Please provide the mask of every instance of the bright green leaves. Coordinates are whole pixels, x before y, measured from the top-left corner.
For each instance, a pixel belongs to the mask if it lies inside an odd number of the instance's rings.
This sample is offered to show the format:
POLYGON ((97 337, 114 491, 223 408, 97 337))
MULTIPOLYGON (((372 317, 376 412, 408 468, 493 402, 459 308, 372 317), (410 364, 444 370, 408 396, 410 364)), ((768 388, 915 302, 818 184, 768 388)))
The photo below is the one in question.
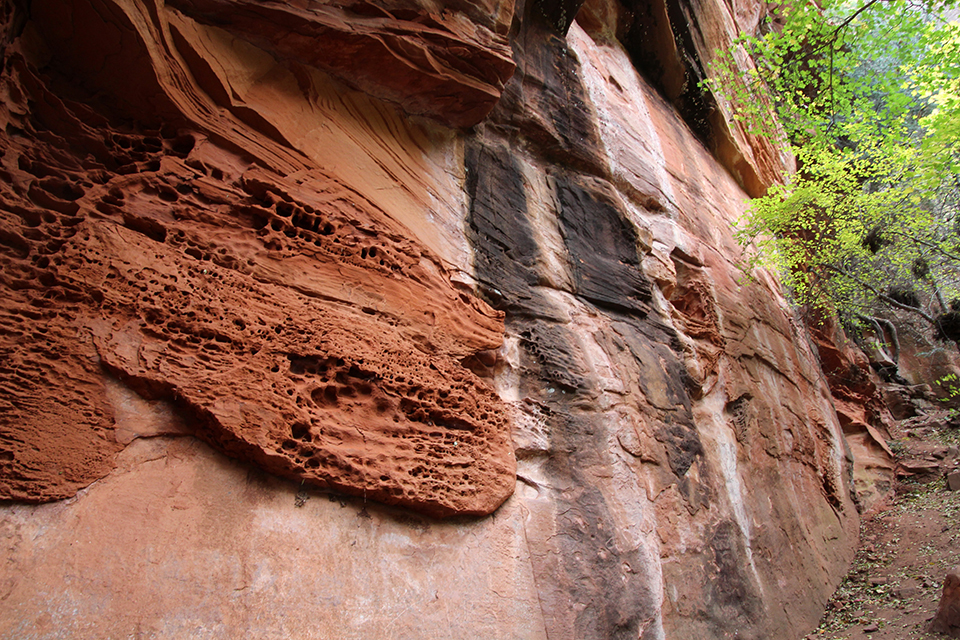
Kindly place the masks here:
POLYGON ((923 34, 922 42, 936 58, 936 64, 918 65, 906 69, 910 75, 912 93, 929 105, 929 114, 919 119, 925 135, 921 147, 923 156, 922 177, 926 184, 936 184, 946 175, 957 176, 960 163, 960 24, 953 22, 923 34))
POLYGON ((741 38, 730 50, 717 52, 708 83, 745 130, 787 147, 796 155, 799 171, 784 184, 773 186, 765 197, 754 200, 738 231, 740 242, 758 249, 754 259, 777 267, 800 303, 840 309, 854 315, 885 296, 891 286, 926 289, 932 299, 960 295, 960 24, 942 19, 954 2, 892 0, 826 1, 820 6, 808 1, 785 0, 758 35, 741 38))

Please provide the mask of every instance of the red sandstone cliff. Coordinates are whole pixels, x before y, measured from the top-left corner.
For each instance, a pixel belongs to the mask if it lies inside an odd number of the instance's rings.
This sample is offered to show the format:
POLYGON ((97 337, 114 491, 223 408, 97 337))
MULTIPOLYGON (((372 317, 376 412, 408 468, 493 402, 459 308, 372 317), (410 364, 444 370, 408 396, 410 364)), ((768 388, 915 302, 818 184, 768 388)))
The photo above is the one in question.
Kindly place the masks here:
POLYGON ((851 454, 811 342, 768 276, 740 283, 729 223, 786 165, 775 149, 739 130, 698 83, 711 52, 757 24, 755 3, 617 2, 334 2, 256 3, 243 0, 10 0, 4 2, 0 206, 0 386, 0 527, 8 559, 0 575, 0 633, 3 637, 516 638, 792 638, 810 628, 850 559, 857 533, 851 454))

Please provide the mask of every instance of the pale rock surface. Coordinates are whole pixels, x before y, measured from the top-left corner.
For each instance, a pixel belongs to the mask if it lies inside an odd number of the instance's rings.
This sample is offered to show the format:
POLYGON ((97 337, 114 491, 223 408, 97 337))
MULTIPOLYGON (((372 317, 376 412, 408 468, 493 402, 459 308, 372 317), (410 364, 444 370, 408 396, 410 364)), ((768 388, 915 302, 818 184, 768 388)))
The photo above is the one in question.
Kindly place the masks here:
POLYGON ((7 506, 0 529, 7 560, 1 584, 0 637, 17 639, 154 637, 163 638, 341 638, 345 639, 481 637, 495 639, 546 638, 523 534, 523 513, 513 499, 493 519, 478 523, 443 523, 369 503, 310 492, 302 507, 295 506, 298 487, 226 458, 192 438, 138 439, 118 456, 115 472, 68 500, 40 506, 7 506))

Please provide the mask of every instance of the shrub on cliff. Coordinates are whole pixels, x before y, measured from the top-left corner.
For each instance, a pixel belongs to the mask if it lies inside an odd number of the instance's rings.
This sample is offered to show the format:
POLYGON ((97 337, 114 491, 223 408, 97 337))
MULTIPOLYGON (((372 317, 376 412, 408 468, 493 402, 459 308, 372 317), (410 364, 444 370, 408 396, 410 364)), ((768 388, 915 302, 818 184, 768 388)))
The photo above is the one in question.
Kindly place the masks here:
POLYGON ((753 248, 752 260, 776 267, 800 303, 829 308, 853 318, 880 303, 919 315, 935 328, 937 316, 947 312, 946 298, 958 295, 960 287, 960 23, 948 19, 954 2, 896 0, 855 2, 786 0, 753 36, 743 37, 732 50, 718 53, 710 89, 723 95, 744 127, 788 147, 798 159, 798 172, 753 201, 737 232, 742 243, 753 248), (888 293, 893 289, 926 292, 927 307, 888 293), (735 61, 746 53, 757 63, 745 73, 735 61))

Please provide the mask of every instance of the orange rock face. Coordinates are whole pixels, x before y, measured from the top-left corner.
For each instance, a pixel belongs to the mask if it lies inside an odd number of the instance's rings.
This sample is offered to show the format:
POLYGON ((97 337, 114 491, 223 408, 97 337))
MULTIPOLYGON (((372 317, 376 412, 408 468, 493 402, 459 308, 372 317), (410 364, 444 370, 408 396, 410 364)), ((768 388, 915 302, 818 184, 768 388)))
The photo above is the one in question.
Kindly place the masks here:
POLYGON ((854 462, 853 475, 861 510, 869 511, 881 503, 893 489, 895 477, 895 463, 893 453, 886 444, 890 437, 887 431, 891 416, 884 404, 880 391, 874 383, 866 356, 844 337, 832 321, 813 321, 812 336, 820 358, 821 365, 828 382, 838 417, 854 462))
MULTIPOLYGON (((309 2, 302 6, 231 0, 178 0, 169 4, 187 15, 207 23, 224 26, 227 30, 287 60, 328 71, 364 92, 400 104, 410 114, 430 116, 454 127, 470 127, 480 122, 495 105, 515 66, 505 35, 508 25, 497 21, 497 15, 473 11, 472 20, 458 12, 430 13, 429 8, 412 3, 331 3, 309 2)), ((505 2, 500 12, 510 17, 513 3, 505 2)))
POLYGON ((490 513, 512 492, 514 465, 502 406, 491 388, 460 361, 500 345, 502 316, 452 282, 444 262, 372 203, 317 167, 299 176, 283 177, 193 128, 121 130, 87 108, 50 94, 20 53, 13 53, 7 88, 3 197, 5 404, 3 497, 34 501, 64 498, 108 472, 117 449, 103 382, 112 375, 148 399, 170 399, 195 422, 198 435, 227 453, 277 474, 439 516, 490 513))
POLYGON ((743 282, 730 222, 788 163, 773 148, 738 131, 697 84, 707 53, 754 23, 760 8, 748 3, 688 5, 560 1, 254 3, 238 0, 33 0, 28 15, 2 0, 4 65, 0 78, 0 389, 0 543, 9 555, 0 573, 0 636, 321 638, 797 638, 814 625, 853 553, 859 521, 844 427, 805 332, 768 273, 743 282))

